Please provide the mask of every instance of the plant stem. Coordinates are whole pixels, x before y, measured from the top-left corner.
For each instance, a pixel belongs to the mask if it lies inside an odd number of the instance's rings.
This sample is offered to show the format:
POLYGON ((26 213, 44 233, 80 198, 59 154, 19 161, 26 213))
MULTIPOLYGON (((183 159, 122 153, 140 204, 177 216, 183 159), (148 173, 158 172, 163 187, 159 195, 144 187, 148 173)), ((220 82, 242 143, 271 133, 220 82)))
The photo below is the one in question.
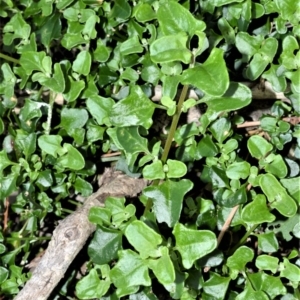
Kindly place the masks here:
POLYGON ((50 134, 51 125, 52 115, 53 105, 56 97, 56 93, 55 93, 52 91, 50 91, 49 100, 48 112, 47 117, 47 122, 45 130, 45 134, 48 135, 50 134))
POLYGON ((235 246, 228 251, 228 255, 232 255, 235 251, 238 248, 245 243, 250 234, 256 229, 258 225, 256 224, 257 225, 253 225, 245 234, 235 246))
POLYGON ((19 60, 13 58, 9 56, 2 53, 0 53, 0 58, 2 58, 8 61, 12 62, 16 64, 20 64, 19 60))
POLYGON ((173 117, 170 129, 168 136, 163 152, 161 159, 162 163, 165 164, 170 150, 173 139, 178 123, 181 113, 183 103, 186 97, 188 91, 188 87, 189 86, 185 85, 182 90, 176 110, 176 111, 173 117))

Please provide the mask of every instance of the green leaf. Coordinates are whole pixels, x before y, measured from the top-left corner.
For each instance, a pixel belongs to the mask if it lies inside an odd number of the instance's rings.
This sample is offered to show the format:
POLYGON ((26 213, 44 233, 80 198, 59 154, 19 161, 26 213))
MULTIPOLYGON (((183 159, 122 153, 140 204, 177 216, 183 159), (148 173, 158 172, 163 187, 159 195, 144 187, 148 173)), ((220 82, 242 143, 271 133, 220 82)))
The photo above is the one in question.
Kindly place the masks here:
MULTIPOLYGON (((159 160, 157 160, 148 165, 146 165, 143 169, 143 176, 145 179, 152 180, 159 179, 163 179, 165 178, 165 174, 163 170, 163 166, 161 161, 159 160)), ((151 157, 150 158, 151 160, 151 157)))
POLYGON ((206 103, 211 111, 215 112, 219 112, 232 111, 240 109, 250 104, 252 99, 252 94, 249 88, 243 84, 234 82, 230 82, 229 88, 228 88, 226 92, 222 97, 216 98, 213 97, 207 100, 206 103))
POLYGON ((198 155, 201 157, 211 157, 215 156, 218 152, 218 148, 212 140, 212 139, 209 135, 205 135, 200 141, 197 146, 198 155))
POLYGON ((281 155, 277 154, 279 155, 275 155, 274 158, 271 163, 266 164, 265 169, 267 172, 275 175, 280 178, 283 178, 287 176, 288 169, 281 155))
POLYGON ((0 152, 0 175, 2 174, 3 170, 7 167, 11 165, 14 165, 15 163, 9 160, 8 156, 7 158, 7 153, 3 150, 1 151, 0 152))
POLYGON ((137 21, 143 23, 150 21, 156 18, 156 15, 150 4, 146 3, 140 3, 136 6, 135 10, 134 15, 137 21))
POLYGON ((86 110, 84 109, 73 108, 67 109, 69 108, 64 107, 61 112, 61 120, 60 127, 64 128, 67 132, 75 128, 82 128, 86 123, 88 119, 88 114, 86 110))
POLYGON ((70 144, 66 143, 64 143, 63 148, 65 150, 66 154, 58 158, 57 163, 63 167, 68 168, 74 170, 81 170, 85 165, 85 161, 81 153, 75 148, 70 144))
POLYGON ((61 23, 60 16, 59 12, 55 12, 57 13, 52 14, 47 18, 45 23, 40 29, 38 32, 40 36, 42 44, 47 48, 49 49, 51 42, 55 39, 59 39, 61 36, 61 23))
MULTIPOLYGON (((43 65, 43 62, 46 57, 46 53, 44 52, 26 51, 21 54, 20 63, 27 75, 32 75, 30 74, 34 71, 40 71, 45 73, 49 76, 51 72, 51 70, 45 69, 43 65)), ((50 67, 51 69, 51 65, 50 63, 50 67)), ((51 58, 50 61, 51 63, 51 58)))
POLYGON ((190 269, 195 261, 213 251, 217 246, 217 241, 214 233, 210 231, 206 230, 199 230, 189 229, 184 226, 178 222, 174 227, 173 231, 176 241, 176 248, 179 252, 182 258, 182 264, 186 269, 190 269))
POLYGON ((262 159, 263 158, 272 150, 273 146, 262 137, 258 135, 254 135, 250 137, 247 143, 247 146, 250 153, 252 157, 254 157, 258 159, 262 159))
POLYGON ((295 215, 297 211, 297 206, 294 200, 288 195, 286 191, 275 177, 271 174, 265 174, 260 177, 259 183, 261 188, 267 197, 269 202, 270 202, 270 207, 277 209, 281 214, 287 217, 291 217, 295 215))
POLYGON ((143 195, 149 198, 153 201, 153 211, 159 223, 166 222, 169 227, 173 227, 179 219, 182 208, 182 204, 184 195, 190 190, 191 190, 193 186, 192 182, 186 179, 176 182, 168 180, 157 186, 152 186, 148 187, 143 190, 143 195))
POLYGON ((210 126, 210 128, 209 129, 214 137, 219 143, 223 143, 223 142, 229 135, 231 131, 231 122, 227 119, 229 118, 221 118, 217 120, 210 126))
POLYGON ((287 0, 283 1, 275 0, 276 5, 283 19, 289 21, 294 25, 300 24, 299 23, 299 3, 292 0, 287 0))
POLYGON ((246 265, 249 262, 254 258, 254 254, 253 250, 246 246, 240 246, 234 253, 234 254, 227 259, 227 266, 230 268, 231 272, 231 278, 234 279, 236 278, 239 272, 245 271, 246 265))
POLYGON ((268 299, 275 299, 280 295, 286 295, 287 290, 286 289, 279 278, 274 276, 271 276, 263 272, 258 272, 254 274, 249 274, 249 276, 248 277, 252 285, 256 291, 262 291, 267 294, 270 298, 268 299))
POLYGON ((284 277, 291 281, 295 282, 299 284, 300 280, 300 268, 294 264, 290 263, 288 259, 287 258, 283 258, 284 262, 280 264, 282 269, 281 268, 280 277, 284 277))
POLYGON ((114 103, 113 99, 109 98, 105 98, 101 96, 97 95, 93 95, 88 98, 86 102, 87 107, 89 111, 99 125, 107 124, 108 122, 105 117, 109 117, 110 112, 114 104, 114 103))
POLYGON ((262 74, 262 78, 267 79, 271 84, 275 92, 283 92, 286 90, 287 84, 286 80, 284 75, 279 75, 280 73, 280 66, 272 64, 271 64, 270 68, 262 74))
POLYGON ((8 21, 3 28, 4 38, 3 36, 3 41, 5 45, 11 45, 15 38, 16 39, 22 39, 27 40, 29 37, 31 29, 30 25, 25 22, 22 15, 22 12, 16 12, 8 21))
POLYGON ((192 53, 188 50, 186 46, 188 38, 188 36, 184 34, 180 33, 180 34, 164 36, 154 41, 150 46, 150 56, 153 62, 158 63, 165 63, 177 61, 180 61, 186 64, 190 63, 192 58, 192 53))
POLYGON ((126 98, 121 100, 114 105, 111 110, 110 118, 111 124, 118 127, 135 126, 141 125, 147 129, 151 126, 153 122, 151 118, 154 111, 154 105, 144 93, 139 86, 132 86, 129 94, 126 98))
POLYGON ((80 299, 84 299, 99 298, 106 294, 110 286, 110 281, 108 280, 100 280, 99 276, 96 269, 92 269, 87 276, 83 277, 76 285, 76 296, 80 299))
POLYGON ((229 177, 227 178, 239 180, 240 179, 245 179, 249 176, 250 172, 250 165, 248 162, 244 161, 242 162, 234 162, 228 166, 226 170, 226 175, 229 177))
POLYGON ((140 254, 141 258, 145 259, 149 257, 157 257, 160 255, 157 248, 162 242, 161 236, 143 222, 138 220, 135 220, 127 226, 124 233, 126 237, 129 242, 140 254))
POLYGON ((248 204, 243 208, 241 216, 244 222, 245 222, 250 226, 252 226, 256 224, 260 224, 266 222, 272 222, 277 218, 272 214, 270 213, 266 203, 266 199, 264 195, 260 194, 259 194, 254 197, 254 198, 252 202, 248 204))
POLYGON ((78 74, 82 74, 86 76, 90 73, 91 63, 91 56, 89 52, 87 51, 81 51, 77 56, 72 66, 73 71, 77 72, 78 74))
POLYGON ((17 188, 16 183, 19 176, 20 175, 16 173, 12 173, 4 177, 1 173, 0 176, 1 187, 0 192, 0 199, 2 199, 2 200, 9 196, 15 191, 17 190, 17 188))
POLYGON ((258 269, 271 271, 274 275, 277 271, 279 266, 279 260, 277 257, 273 257, 268 255, 262 254, 262 255, 257 256, 255 264, 258 269))
POLYGON ((140 285, 149 286, 151 285, 151 280, 148 271, 147 262, 144 260, 136 253, 131 250, 126 250, 122 251, 119 251, 119 260, 110 273, 110 277, 112 282, 117 288, 117 296, 121 297, 137 292, 140 286, 140 285))
POLYGON ((256 235, 258 239, 258 249, 266 253, 270 253, 277 252, 279 248, 279 246, 278 241, 274 232, 268 232, 270 233, 256 234, 256 235))
POLYGON ((138 130, 138 127, 132 127, 134 126, 130 127, 125 127, 127 128, 118 127, 116 131, 116 137, 118 141, 118 142, 121 146, 121 150, 124 150, 128 163, 131 162, 132 157, 136 157, 136 154, 141 153, 139 152, 150 154, 149 150, 148 149, 148 140, 144 138, 141 137, 138 130))
POLYGON ((263 72, 267 66, 269 64, 272 62, 277 50, 278 46, 278 41, 274 38, 267 38, 263 43, 262 47, 259 51, 259 53, 255 53, 246 71, 246 73, 247 77, 251 80, 256 80, 263 72))
POLYGON ((254 291, 250 283, 246 282, 248 283, 244 289, 244 291, 238 294, 238 296, 234 299, 239 300, 243 300, 247 299, 252 300, 269 300, 269 297, 262 291, 254 291))
POLYGON ((114 3, 113 9, 111 10, 110 15, 111 18, 117 18, 115 19, 119 22, 125 21, 124 20, 128 19, 131 13, 131 7, 129 4, 126 0, 115 0, 114 3))
POLYGON ((106 47, 100 39, 98 39, 97 42, 97 47, 95 51, 93 53, 93 59, 99 62, 106 62, 110 56, 111 50, 110 48, 106 47))
POLYGON ((159 22, 160 27, 164 35, 171 35, 176 34, 180 32, 184 32, 190 36, 190 39, 194 35, 196 31, 200 32, 205 30, 206 26, 204 22, 195 18, 184 6, 174 1, 167 1, 162 4, 161 3, 157 12, 157 18, 159 22))
POLYGON ((65 89, 65 81, 63 73, 61 68, 61 64, 57 63, 55 63, 54 68, 54 72, 53 77, 51 77, 47 76, 42 73, 36 73, 32 76, 32 80, 33 82, 38 81, 40 84, 45 86, 57 93, 63 93, 65 89))
POLYGON ((148 259, 148 266, 153 272, 160 283, 164 285, 173 283, 175 279, 175 271, 174 266, 170 257, 168 248, 163 246, 160 250, 162 255, 161 256, 161 257, 155 260, 153 259, 148 259))
POLYGON ((18 131, 15 141, 16 145, 22 150, 25 155, 26 160, 29 160, 30 156, 35 152, 36 148, 36 133, 27 134, 20 131, 18 131))
MULTIPOLYGON (((212 272, 209 273, 210 276, 208 280, 203 284, 203 290, 205 294, 213 298, 210 299, 213 299, 220 300, 224 299, 226 293, 231 279, 230 277, 223 277, 216 273, 212 272)), ((204 299, 204 294, 203 297, 204 299)))
POLYGON ((186 85, 189 84, 194 86, 203 91, 205 94, 213 96, 220 96, 224 94, 229 86, 229 78, 227 68, 225 62, 223 58, 223 51, 215 47, 211 52, 208 58, 202 65, 187 69, 183 72, 181 82, 186 85))
POLYGON ((87 197, 91 195, 93 191, 93 189, 92 185, 88 182, 84 180, 80 177, 77 177, 74 183, 75 193, 80 194, 84 197, 87 197))
POLYGON ((133 37, 128 39, 124 42, 121 44, 120 49, 120 53, 124 56, 135 53, 139 53, 143 52, 143 48, 139 41, 138 36, 133 36, 133 37))
POLYGON ((182 162, 181 161, 168 159, 167 161, 168 171, 166 172, 168 178, 180 178, 184 176, 187 172, 187 168, 185 164, 182 162))
POLYGON ((46 153, 51 155, 56 158, 58 153, 59 155, 62 151, 61 143, 62 141, 62 137, 58 135, 43 135, 38 138, 38 146, 46 153))
MULTIPOLYGON (((118 251, 122 249, 122 234, 120 231, 98 226, 94 234, 93 238, 88 247, 88 254, 93 263, 101 265, 108 263, 112 261, 118 257, 118 251)), ((88 218, 91 219, 91 214, 88 218)))

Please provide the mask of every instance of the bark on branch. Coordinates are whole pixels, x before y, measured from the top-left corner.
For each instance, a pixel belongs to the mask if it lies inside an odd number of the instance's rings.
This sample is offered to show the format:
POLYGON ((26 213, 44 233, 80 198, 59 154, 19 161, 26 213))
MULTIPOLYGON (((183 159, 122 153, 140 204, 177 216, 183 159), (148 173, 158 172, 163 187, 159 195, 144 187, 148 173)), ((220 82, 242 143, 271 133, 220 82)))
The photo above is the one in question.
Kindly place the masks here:
POLYGON ((15 298, 15 300, 43 300, 47 299, 55 287, 64 275, 73 260, 85 244, 88 238, 95 230, 96 226, 88 221, 88 216, 90 208, 94 206, 103 206, 108 196, 125 196, 132 197, 140 193, 147 184, 147 180, 132 178, 118 172, 107 169, 103 176, 102 185, 98 191, 90 196, 79 209, 60 222, 56 229, 54 230, 52 238, 44 255, 33 272, 32 276, 21 291, 15 298))

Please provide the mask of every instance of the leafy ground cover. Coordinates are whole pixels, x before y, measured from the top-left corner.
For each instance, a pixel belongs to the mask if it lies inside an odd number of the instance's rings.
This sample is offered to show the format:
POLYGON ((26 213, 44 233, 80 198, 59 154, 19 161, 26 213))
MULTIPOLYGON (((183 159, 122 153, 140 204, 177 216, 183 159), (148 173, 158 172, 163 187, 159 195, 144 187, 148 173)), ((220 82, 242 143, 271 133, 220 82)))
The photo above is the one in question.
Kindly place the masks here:
POLYGON ((97 225, 97 230, 53 294, 52 299, 165 299, 299 299, 300 266, 299 251, 300 226, 299 222, 300 96, 300 54, 299 49, 300 27, 300 4, 296 1, 265 0, 159 1, 44 0, 40 1, 24 0, 17 1, 3 0, 0 4, 1 51, 0 94, 0 129, 2 149, 0 153, 0 198, 1 214, 0 253, 0 299, 12 299, 31 276, 26 265, 44 250, 57 223, 81 205, 78 196, 87 197, 97 189, 97 175, 112 166, 132 177, 143 177, 151 182, 136 199, 109 197, 104 208, 91 208, 89 219, 97 225), (269 110, 254 124, 248 114, 255 101, 250 86, 259 83, 264 89, 264 80, 270 84, 275 96, 269 110), (193 122, 187 121, 193 109, 199 113, 193 122))

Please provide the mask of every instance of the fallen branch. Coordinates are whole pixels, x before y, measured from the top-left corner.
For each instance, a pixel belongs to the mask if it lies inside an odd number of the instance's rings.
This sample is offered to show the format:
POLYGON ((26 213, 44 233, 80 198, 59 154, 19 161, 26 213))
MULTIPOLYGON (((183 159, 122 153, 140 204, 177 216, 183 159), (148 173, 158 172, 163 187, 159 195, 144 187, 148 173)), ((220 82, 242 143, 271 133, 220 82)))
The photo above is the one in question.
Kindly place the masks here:
POLYGON ((102 184, 100 189, 89 197, 80 208, 60 222, 56 229, 54 230, 52 238, 45 253, 34 270, 32 276, 21 291, 15 298, 15 300, 43 300, 48 298, 53 290, 64 275, 73 260, 85 244, 88 238, 95 230, 96 226, 88 221, 88 216, 90 208, 96 206, 104 206, 105 200, 108 196, 125 196, 132 197, 138 195, 147 184, 147 180, 132 178, 119 172, 109 169, 105 171, 101 181, 102 184))

